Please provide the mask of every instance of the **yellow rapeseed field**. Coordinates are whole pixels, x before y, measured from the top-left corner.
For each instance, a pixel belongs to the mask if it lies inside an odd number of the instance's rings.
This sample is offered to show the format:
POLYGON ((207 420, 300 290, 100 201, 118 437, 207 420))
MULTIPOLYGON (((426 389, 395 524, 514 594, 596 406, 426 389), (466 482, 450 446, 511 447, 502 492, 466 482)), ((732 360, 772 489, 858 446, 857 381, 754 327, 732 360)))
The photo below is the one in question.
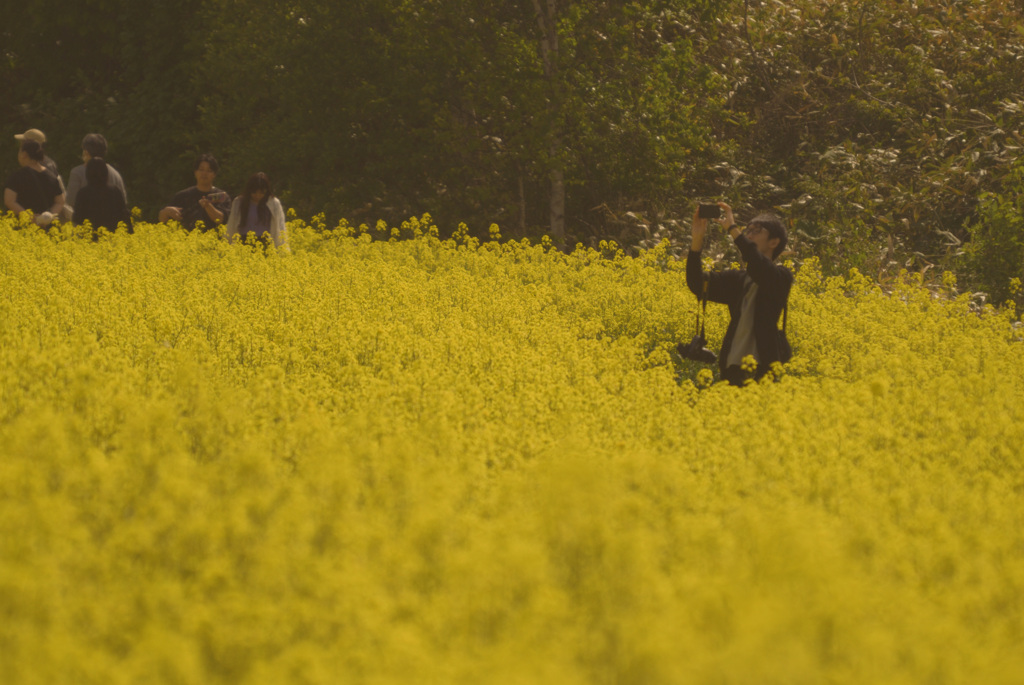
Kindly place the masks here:
MULTIPOLYGON (((372 241, 358 230, 289 221, 291 253, 271 253, 152 223, 90 241, 61 228, 50 236, 9 215, 0 220, 0 683, 8 685, 512 683, 617 684, 1023 683, 1024 673, 1024 345, 1019 327, 1004 309, 972 310, 967 297, 931 290, 910 276, 884 291, 862 275, 824 279, 812 259, 799 267, 788 318, 795 359, 772 378, 743 389, 709 383, 708 372, 670 352, 691 336, 696 300, 685 288, 683 270, 662 247, 635 258, 580 249, 567 256, 544 245, 438 238, 427 216, 392 229, 397 241, 372 241)), ((727 322, 725 308, 711 306, 708 338, 718 345, 727 322)))

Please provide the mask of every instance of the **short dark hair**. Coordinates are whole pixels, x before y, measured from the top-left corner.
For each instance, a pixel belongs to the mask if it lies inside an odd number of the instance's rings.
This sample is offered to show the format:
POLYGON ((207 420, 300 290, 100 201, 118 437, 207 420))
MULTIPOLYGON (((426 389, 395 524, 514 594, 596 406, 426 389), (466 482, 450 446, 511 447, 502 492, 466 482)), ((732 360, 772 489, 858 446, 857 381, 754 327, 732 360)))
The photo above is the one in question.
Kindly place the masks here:
POLYGON ((88 186, 105 187, 107 184, 109 174, 105 160, 101 157, 93 157, 86 163, 85 174, 88 186))
POLYGON ((45 155, 44 154, 43 145, 35 140, 26 139, 22 141, 20 149, 26 153, 31 159, 41 163, 44 159, 45 155))
POLYGON ((219 164, 216 158, 210 154, 201 154, 197 159, 193 170, 198 170, 201 164, 206 161, 210 168, 214 173, 219 173, 219 164))
POLYGON ((757 225, 765 229, 769 235, 769 239, 775 238, 779 241, 773 252, 772 258, 774 259, 785 250, 788 240, 788 232, 781 218, 774 214, 770 213, 763 213, 754 217, 749 223, 749 225, 757 225))
POLYGON ((88 152, 91 157, 106 157, 108 147, 106 139, 102 134, 94 133, 90 133, 83 138, 82 147, 84 151, 88 152))

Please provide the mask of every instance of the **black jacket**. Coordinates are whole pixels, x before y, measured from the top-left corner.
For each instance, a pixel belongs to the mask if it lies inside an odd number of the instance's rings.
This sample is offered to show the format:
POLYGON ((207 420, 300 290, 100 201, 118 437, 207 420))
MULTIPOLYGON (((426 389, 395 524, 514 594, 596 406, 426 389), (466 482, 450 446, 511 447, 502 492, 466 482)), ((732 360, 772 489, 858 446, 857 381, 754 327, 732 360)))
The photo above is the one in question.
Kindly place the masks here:
POLYGON ((704 278, 708 279, 707 300, 728 305, 730 312, 730 321, 719 356, 719 365, 724 373, 732 342, 741 316, 741 307, 745 291, 744 284, 747 274, 758 287, 754 305, 754 332, 759 362, 755 378, 763 376, 774 361, 785 362, 789 360, 789 345, 784 339, 784 333, 777 328, 779 318, 785 308, 793 281, 793 275, 789 270, 761 254, 750 240, 741 235, 734 240, 747 266, 746 270, 731 270, 704 274, 700 252, 689 251, 687 263, 687 285, 698 298, 702 297, 704 278))

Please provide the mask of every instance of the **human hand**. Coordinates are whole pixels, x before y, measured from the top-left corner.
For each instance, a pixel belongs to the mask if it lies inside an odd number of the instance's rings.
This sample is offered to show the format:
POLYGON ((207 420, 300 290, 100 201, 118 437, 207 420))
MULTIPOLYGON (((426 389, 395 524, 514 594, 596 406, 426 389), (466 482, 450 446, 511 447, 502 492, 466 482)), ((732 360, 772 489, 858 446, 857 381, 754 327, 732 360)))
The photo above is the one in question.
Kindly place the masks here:
POLYGON ((165 220, 172 219, 178 221, 182 220, 181 208, 172 206, 168 206, 163 209, 161 213, 163 215, 161 220, 167 221, 165 220))
POLYGON ((720 220, 723 225, 728 228, 735 226, 735 223, 733 211, 727 203, 723 202, 719 202, 718 205, 722 210, 722 216, 720 220))
POLYGON ((222 211, 218 209, 214 203, 210 198, 216 199, 219 194, 213 194, 200 198, 199 204, 213 222, 218 222, 222 221, 224 215, 222 211))
POLYGON ((46 211, 34 215, 33 220, 38 226, 46 226, 50 224, 53 220, 54 216, 51 212, 46 211))

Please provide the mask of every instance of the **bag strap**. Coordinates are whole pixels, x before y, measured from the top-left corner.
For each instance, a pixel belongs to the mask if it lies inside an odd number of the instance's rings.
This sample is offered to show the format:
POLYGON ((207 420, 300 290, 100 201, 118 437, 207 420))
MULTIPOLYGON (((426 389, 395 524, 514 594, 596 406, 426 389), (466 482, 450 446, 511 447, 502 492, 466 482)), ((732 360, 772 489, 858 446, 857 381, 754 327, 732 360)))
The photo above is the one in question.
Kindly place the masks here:
POLYGON ((703 285, 702 294, 700 298, 700 306, 697 311, 696 318, 695 332, 699 330, 699 334, 702 338, 705 337, 706 305, 707 307, 707 294, 709 285, 707 276, 705 273, 703 280, 703 285), (701 315, 701 309, 703 309, 703 318, 701 315))

